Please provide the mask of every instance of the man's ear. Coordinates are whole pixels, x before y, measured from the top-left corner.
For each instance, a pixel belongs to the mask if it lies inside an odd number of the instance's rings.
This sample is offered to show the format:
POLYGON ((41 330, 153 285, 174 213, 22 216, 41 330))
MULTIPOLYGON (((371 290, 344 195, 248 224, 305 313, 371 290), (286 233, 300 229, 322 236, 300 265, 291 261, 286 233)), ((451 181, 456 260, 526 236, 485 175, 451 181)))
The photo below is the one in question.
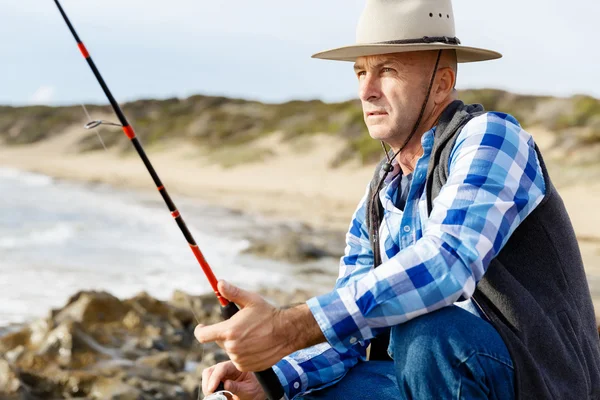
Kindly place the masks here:
POLYGON ((454 93, 455 89, 456 78, 456 74, 452 68, 448 67, 444 67, 439 69, 436 81, 432 95, 435 103, 438 104, 443 102, 454 93))

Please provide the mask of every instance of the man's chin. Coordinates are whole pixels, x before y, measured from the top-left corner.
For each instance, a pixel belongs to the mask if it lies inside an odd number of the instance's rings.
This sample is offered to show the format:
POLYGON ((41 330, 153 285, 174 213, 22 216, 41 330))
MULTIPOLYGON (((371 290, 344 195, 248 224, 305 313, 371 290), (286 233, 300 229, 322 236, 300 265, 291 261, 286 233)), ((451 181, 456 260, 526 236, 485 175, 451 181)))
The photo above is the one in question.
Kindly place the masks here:
POLYGON ((372 139, 385 142, 390 138, 390 134, 387 130, 379 129, 369 129, 369 135, 370 135, 372 139))

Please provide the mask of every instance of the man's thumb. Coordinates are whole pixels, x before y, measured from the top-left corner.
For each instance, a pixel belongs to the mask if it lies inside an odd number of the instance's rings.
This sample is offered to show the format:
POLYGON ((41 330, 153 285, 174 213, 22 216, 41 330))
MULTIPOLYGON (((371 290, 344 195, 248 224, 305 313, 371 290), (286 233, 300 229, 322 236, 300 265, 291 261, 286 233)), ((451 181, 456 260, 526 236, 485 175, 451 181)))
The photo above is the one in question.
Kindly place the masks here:
POLYGON ((222 296, 228 300, 237 304, 242 307, 244 307, 256 301, 257 295, 242 289, 229 283, 225 281, 221 280, 218 284, 218 288, 222 296))

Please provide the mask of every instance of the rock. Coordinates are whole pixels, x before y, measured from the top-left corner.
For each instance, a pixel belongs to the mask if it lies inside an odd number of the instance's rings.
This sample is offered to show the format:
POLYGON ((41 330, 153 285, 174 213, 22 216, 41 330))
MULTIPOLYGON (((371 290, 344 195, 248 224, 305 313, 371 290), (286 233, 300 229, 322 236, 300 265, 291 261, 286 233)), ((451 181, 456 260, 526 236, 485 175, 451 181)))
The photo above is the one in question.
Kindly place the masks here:
POLYGON ((135 365, 126 369, 123 376, 126 382, 130 384, 136 384, 138 388, 144 388, 137 383, 144 381, 153 382, 160 382, 172 385, 175 385, 179 383, 179 378, 177 374, 165 370, 154 368, 147 366, 135 365))
POLYGON ((214 343, 210 343, 205 345, 205 352, 201 360, 199 367, 203 369, 209 366, 211 366, 221 362, 229 360, 228 355, 214 343))
POLYGON ((107 292, 80 292, 70 298, 66 307, 56 313, 52 320, 59 324, 66 321, 73 321, 78 322, 86 326, 97 323, 102 323, 121 322, 129 310, 126 304, 107 292))
POLYGON ((0 359, 0 394, 14 394, 18 392, 21 387, 21 383, 17 376, 11 368, 8 362, 4 360, 0 359))
POLYGON ((243 252, 265 258, 279 260, 294 263, 301 263, 326 257, 333 257, 336 255, 329 251, 321 244, 316 243, 315 239, 310 239, 311 235, 307 235, 303 232, 290 231, 282 233, 279 233, 267 239, 258 239, 251 241, 251 245, 243 252))
POLYGON ((169 303, 176 306, 180 312, 185 313, 185 317, 189 317, 188 326, 189 328, 192 324, 194 326, 199 323, 198 320, 205 321, 202 323, 213 323, 221 320, 219 303, 217 298, 212 292, 204 295, 196 296, 191 295, 179 290, 175 290, 169 303))
POLYGON ((137 311, 141 315, 147 315, 149 314, 155 317, 158 317, 163 320, 167 320, 172 324, 178 324, 181 322, 176 318, 174 318, 174 313, 169 304, 156 299, 152 297, 146 292, 141 292, 133 298, 125 301, 124 303, 137 311))
POLYGON ((31 332, 29 328, 25 327, 15 332, 12 332, 0 337, 0 353, 4 353, 18 346, 25 346, 29 345, 31 332))
POLYGON ((96 341, 95 338, 85 332, 80 325, 75 325, 73 331, 74 338, 73 349, 73 360, 70 366, 72 368, 80 368, 89 366, 103 360, 112 359, 121 357, 120 351, 117 349, 109 348, 105 347, 96 341))
POLYGON ((279 289, 273 288, 264 288, 259 291, 260 295, 272 303, 277 306, 290 306, 288 305, 303 303, 310 298, 316 294, 306 290, 302 290, 298 289, 292 292, 285 292, 279 289))
POLYGON ((142 317, 138 312, 131 310, 125 316, 123 320, 123 323, 127 329, 132 330, 138 329, 141 325, 142 325, 143 321, 142 317))
POLYGON ((93 384, 97 378, 96 374, 92 373, 84 372, 71 372, 65 382, 63 379, 63 389, 62 391, 65 396, 74 397, 83 397, 89 393, 93 384))
POLYGON ((143 335, 150 338, 161 338, 161 327, 153 325, 146 325, 144 328, 143 335))
POLYGON ((94 340, 94 338, 84 332, 77 322, 67 321, 60 324, 54 329, 49 332, 37 346, 30 346, 22 351, 16 359, 16 363, 19 367, 37 371, 42 371, 45 365, 51 365, 55 364, 61 367, 74 369, 83 368, 94 364, 101 360, 113 358, 119 353, 111 349, 105 348, 94 340))
POLYGON ((26 350, 26 348, 22 345, 20 345, 9 351, 7 351, 4 355, 5 360, 12 364, 14 364, 18 361, 20 357, 26 350))
POLYGON ((177 345, 178 347, 189 348, 195 344, 195 338, 192 330, 185 330, 181 329, 179 330, 175 330, 172 335, 171 339, 173 344, 177 345))
POLYGON ((185 391, 185 390, 178 382, 171 382, 164 380, 135 377, 126 380, 125 382, 129 385, 137 388, 141 390, 147 398, 156 399, 171 399, 192 400, 191 395, 185 391))
POLYGON ((199 376, 192 374, 187 374, 183 375, 182 386, 184 390, 191 394, 194 399, 198 399, 198 394, 201 390, 201 370, 199 376))
POLYGON ((74 343, 73 334, 73 323, 69 321, 61 324, 49 333, 41 344, 37 353, 38 355, 56 359, 59 365, 63 366, 67 366, 72 362, 73 341, 74 343))
POLYGON ((160 369, 167 370, 174 373, 181 372, 184 368, 185 360, 180 356, 175 353, 171 352, 163 352, 139 358, 137 361, 137 365, 147 366, 160 369))
POLYGON ((145 354, 141 347, 139 338, 134 337, 127 340, 125 344, 121 348, 121 355, 126 358, 130 360, 134 360, 144 355, 145 354))
POLYGON ((143 400, 144 398, 141 390, 124 382, 119 378, 98 378, 89 392, 93 399, 112 400, 143 400))
POLYGON ((200 361, 206 352, 205 362, 217 362, 228 358, 216 345, 203 347, 194 338, 193 331, 197 323, 194 313, 198 314, 199 322, 206 324, 220 320, 218 303, 212 294, 205 296, 190 296, 182 292, 175 293, 172 301, 167 302, 156 299, 144 292, 122 301, 106 292, 80 292, 70 298, 65 307, 51 311, 48 318, 34 321, 28 326, 6 329, 0 337, 0 349, 3 355, 0 361, 0 399, 6 393, 15 399, 64 398, 111 399, 198 399, 198 386, 189 379, 200 381, 195 370, 185 370, 186 363, 200 361), (190 301, 195 306, 194 312, 189 306, 190 301))
POLYGON ((47 335, 51 329, 51 325, 53 325, 52 320, 44 319, 38 319, 34 321, 29 325, 30 336, 29 339, 30 346, 36 347, 40 345, 47 335))
POLYGON ((31 372, 22 371, 17 375, 22 384, 28 388, 28 392, 32 395, 47 398, 60 398, 62 394, 60 388, 55 381, 48 377, 43 376, 43 375, 31 372))

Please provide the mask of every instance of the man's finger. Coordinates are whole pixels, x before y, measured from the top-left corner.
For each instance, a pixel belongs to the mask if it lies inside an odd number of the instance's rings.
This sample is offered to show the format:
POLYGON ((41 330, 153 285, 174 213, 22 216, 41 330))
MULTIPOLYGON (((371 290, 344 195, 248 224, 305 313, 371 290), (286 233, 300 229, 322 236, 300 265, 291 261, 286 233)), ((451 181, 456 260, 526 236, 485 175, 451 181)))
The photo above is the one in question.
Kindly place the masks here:
POLYGON ((196 326, 194 333, 197 340, 201 343, 205 343, 217 341, 222 341, 226 340, 225 333, 228 326, 228 321, 224 321, 213 325, 209 325, 205 326, 201 325, 196 326))
POLYGON ((262 299, 259 295, 242 289, 227 282, 221 279, 218 284, 218 288, 221 295, 231 302, 235 303, 242 307, 261 301, 262 299))
POLYGON ((210 394, 214 393, 217 389, 221 381, 223 381, 226 377, 225 371, 223 369, 223 364, 218 364, 212 374, 207 383, 207 393, 204 394, 210 394))
POLYGON ((234 366, 231 362, 224 362, 216 365, 213 372, 210 377, 207 385, 208 393, 213 393, 217 388, 220 382, 224 382, 228 380, 233 380, 237 379, 240 373, 234 366))
POLYGON ((204 394, 205 395, 206 395, 210 394, 208 386, 209 380, 215 367, 214 366, 203 370, 202 375, 202 390, 204 394))

